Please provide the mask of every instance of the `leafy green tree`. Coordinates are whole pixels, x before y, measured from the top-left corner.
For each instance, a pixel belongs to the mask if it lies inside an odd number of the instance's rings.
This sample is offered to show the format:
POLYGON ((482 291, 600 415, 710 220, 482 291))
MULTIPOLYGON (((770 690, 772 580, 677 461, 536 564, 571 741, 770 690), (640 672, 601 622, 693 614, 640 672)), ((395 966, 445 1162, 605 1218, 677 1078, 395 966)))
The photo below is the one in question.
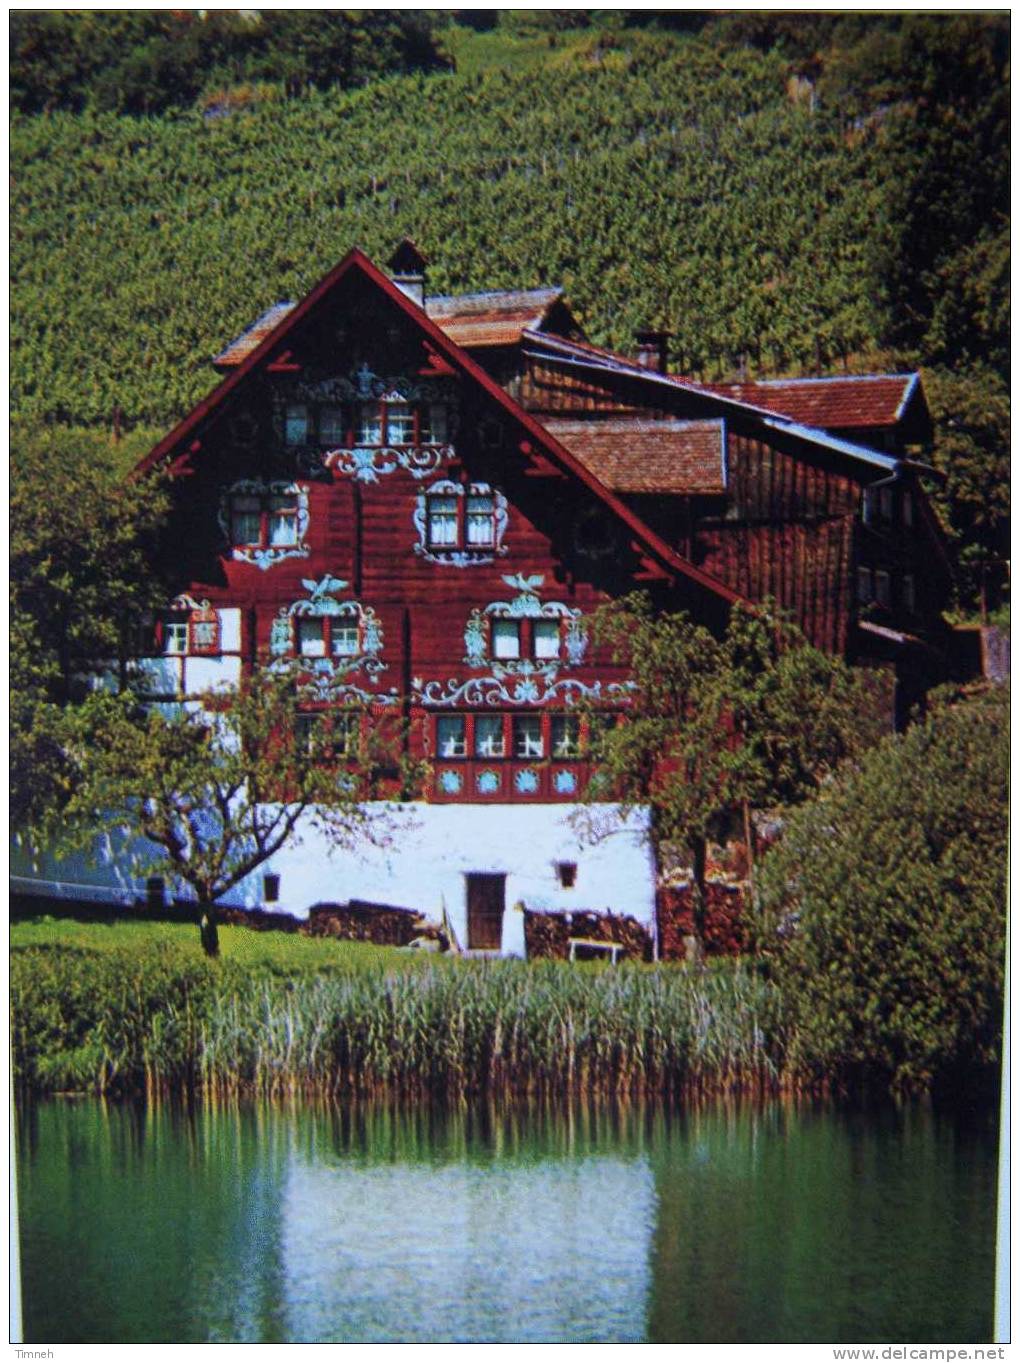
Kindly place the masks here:
POLYGON ((396 757, 393 730, 378 720, 362 725, 358 708, 335 710, 309 727, 299 728, 299 704, 292 678, 263 671, 244 681, 236 691, 199 697, 171 708, 141 704, 130 692, 115 696, 94 694, 63 712, 56 730, 67 770, 67 794, 58 815, 43 825, 42 834, 60 850, 88 847, 97 856, 114 830, 123 840, 136 875, 165 873, 188 886, 197 903, 202 948, 210 957, 218 954, 217 901, 297 835, 304 816, 339 846, 363 837, 382 837, 389 826, 389 814, 376 814, 364 803, 392 789, 396 757))
POLYGON ((781 842, 766 856, 761 873, 761 935, 772 975, 781 983, 791 1011, 790 1060, 794 1071, 847 1086, 875 1079, 903 1092, 978 1077, 997 1062, 1002 1019, 1008 819, 1008 695, 999 689, 959 703, 935 705, 925 722, 886 740, 824 787, 816 800, 789 816, 781 842))
POLYGON ((10 640, 12 820, 17 828, 34 821, 59 794, 63 762, 52 732, 60 708, 72 700, 83 676, 99 662, 119 659, 126 627, 148 607, 166 600, 166 588, 152 572, 147 551, 169 507, 165 487, 157 477, 124 481, 120 450, 103 435, 44 431, 32 435, 16 429, 12 439, 10 495, 10 640))
POLYGON ((632 683, 629 701, 616 724, 596 723, 590 757, 596 772, 585 793, 586 801, 603 801, 611 794, 626 806, 645 805, 651 808, 653 842, 659 854, 670 843, 687 848, 693 865, 696 934, 703 937, 707 841, 723 836, 735 813, 742 813, 748 835, 751 809, 795 804, 814 792, 839 761, 874 739, 874 709, 864 676, 808 644, 799 630, 768 609, 734 607, 722 641, 683 613, 655 614, 647 598, 638 594, 603 608, 595 617, 593 631, 628 669, 632 683))
POLYGON ((985 620, 1003 582, 1004 568, 1010 554, 1010 395, 1005 381, 993 370, 982 366, 958 371, 935 370, 925 374, 925 382, 936 430, 932 456, 934 465, 944 474, 944 482, 932 491, 954 551, 960 604, 965 608, 976 606, 985 620))

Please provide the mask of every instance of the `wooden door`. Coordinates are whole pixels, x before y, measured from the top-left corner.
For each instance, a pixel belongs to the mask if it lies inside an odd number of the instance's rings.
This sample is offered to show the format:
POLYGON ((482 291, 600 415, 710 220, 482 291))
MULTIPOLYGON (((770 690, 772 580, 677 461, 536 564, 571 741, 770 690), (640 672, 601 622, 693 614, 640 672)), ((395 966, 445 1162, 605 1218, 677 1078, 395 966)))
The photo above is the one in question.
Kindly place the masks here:
POLYGON ((468 873, 467 880, 468 949, 500 951, 502 939, 502 923, 505 905, 505 874, 468 873))

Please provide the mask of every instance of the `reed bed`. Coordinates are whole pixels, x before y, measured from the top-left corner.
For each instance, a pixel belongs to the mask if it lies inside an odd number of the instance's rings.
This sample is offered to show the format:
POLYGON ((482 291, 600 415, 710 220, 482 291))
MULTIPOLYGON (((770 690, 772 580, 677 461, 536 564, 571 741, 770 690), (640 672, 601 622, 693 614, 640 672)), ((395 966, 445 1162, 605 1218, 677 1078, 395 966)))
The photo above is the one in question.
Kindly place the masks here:
POLYGON ((485 1097, 640 1097, 773 1090, 783 1079, 782 1008, 776 989, 734 961, 701 972, 668 965, 577 966, 559 962, 413 960, 394 954, 349 955, 329 968, 292 970, 229 958, 211 965, 180 945, 138 949, 28 945, 11 953, 15 1080, 26 1089, 103 1092, 192 1090, 224 1096, 236 1093, 458 1099, 485 1097))

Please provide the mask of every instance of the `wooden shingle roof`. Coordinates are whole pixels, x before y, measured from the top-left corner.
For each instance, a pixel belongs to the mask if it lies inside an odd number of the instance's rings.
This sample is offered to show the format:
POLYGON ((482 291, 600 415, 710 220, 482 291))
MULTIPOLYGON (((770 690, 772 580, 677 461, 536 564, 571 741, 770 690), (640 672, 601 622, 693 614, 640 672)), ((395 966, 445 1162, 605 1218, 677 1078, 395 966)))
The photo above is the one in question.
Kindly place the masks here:
POLYGON ((615 492, 631 494, 717 494, 725 491, 725 433, 723 420, 656 420, 636 418, 618 418, 606 420, 581 420, 546 418, 542 424, 605 485, 615 492))
MULTIPOLYGON (((426 299, 425 312, 453 342, 469 349, 519 344, 526 329, 541 331, 552 308, 562 302, 562 288, 552 288, 441 296, 426 299)), ((281 302, 270 308, 224 349, 212 362, 218 369, 231 369, 240 364, 296 306, 293 302, 281 302)))
POLYGON ((901 420, 917 385, 917 374, 894 374, 795 379, 766 380, 721 384, 696 384, 700 388, 765 409, 803 425, 830 430, 848 430, 856 428, 892 428, 901 420))

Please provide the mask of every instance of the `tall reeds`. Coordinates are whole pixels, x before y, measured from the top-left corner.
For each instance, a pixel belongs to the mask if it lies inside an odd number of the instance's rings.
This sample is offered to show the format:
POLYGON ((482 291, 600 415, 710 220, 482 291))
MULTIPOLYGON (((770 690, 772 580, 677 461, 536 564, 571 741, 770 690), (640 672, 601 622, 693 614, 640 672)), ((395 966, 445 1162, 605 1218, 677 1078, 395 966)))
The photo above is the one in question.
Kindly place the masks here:
POLYGON ((94 1091, 195 1089, 222 1095, 243 1092, 440 1098, 669 1095, 777 1088, 783 1068, 781 1003, 774 988, 732 961, 704 972, 666 966, 579 967, 553 962, 427 960, 397 967, 377 958, 319 972, 283 973, 227 961, 212 966, 181 950, 90 951, 32 947, 11 954, 15 1078, 28 1089, 94 1091))

